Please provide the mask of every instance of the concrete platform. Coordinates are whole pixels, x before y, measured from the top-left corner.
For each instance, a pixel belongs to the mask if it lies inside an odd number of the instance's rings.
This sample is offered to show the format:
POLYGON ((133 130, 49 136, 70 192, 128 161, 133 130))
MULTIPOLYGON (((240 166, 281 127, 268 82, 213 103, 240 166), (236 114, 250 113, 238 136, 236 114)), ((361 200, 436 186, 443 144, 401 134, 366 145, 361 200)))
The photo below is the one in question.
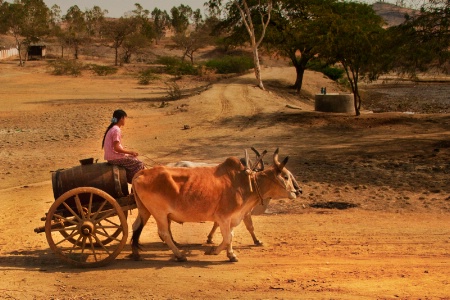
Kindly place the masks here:
POLYGON ((325 112, 344 113, 355 113, 353 95, 352 93, 330 93, 326 94, 315 94, 315 111, 325 112))

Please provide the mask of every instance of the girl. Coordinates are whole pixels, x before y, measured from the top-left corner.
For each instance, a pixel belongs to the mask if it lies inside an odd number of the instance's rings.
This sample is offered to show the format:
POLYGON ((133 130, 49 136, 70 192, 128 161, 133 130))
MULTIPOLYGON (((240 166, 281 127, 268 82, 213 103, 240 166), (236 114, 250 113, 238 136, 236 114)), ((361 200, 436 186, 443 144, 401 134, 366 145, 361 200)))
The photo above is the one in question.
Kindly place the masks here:
POLYGON ((119 110, 114 111, 112 120, 104 135, 102 143, 102 149, 104 149, 104 159, 108 161, 108 163, 124 167, 126 170, 127 179, 128 183, 131 183, 133 177, 136 173, 144 168, 144 163, 137 159, 138 153, 133 151, 125 150, 122 145, 121 127, 124 126, 127 115, 125 111, 119 109, 119 110))

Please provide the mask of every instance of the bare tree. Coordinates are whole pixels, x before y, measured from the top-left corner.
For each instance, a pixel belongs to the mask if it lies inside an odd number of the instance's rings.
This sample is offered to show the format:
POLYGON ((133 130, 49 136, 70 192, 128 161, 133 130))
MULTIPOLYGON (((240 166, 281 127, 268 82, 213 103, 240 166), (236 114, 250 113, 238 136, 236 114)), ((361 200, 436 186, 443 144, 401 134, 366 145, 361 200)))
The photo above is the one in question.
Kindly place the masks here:
MULTIPOLYGON (((243 23, 250 38, 250 45, 252 50, 254 62, 254 68, 255 74, 259 87, 264 90, 265 89, 262 81, 261 72, 261 68, 258 50, 265 36, 267 26, 269 25, 273 4, 272 0, 263 0, 253 1, 256 4, 249 6, 249 0, 231 0, 227 3, 233 5, 238 9, 240 16, 240 20, 237 21, 243 23), (259 20, 260 24, 255 24, 254 22, 255 14, 259 16, 259 20), (260 25, 261 25, 258 31, 256 27, 260 25)), ((220 10, 216 8, 221 6, 221 0, 210 0, 208 3, 210 10, 220 10)), ((228 9, 231 13, 231 5, 228 5, 228 9)))

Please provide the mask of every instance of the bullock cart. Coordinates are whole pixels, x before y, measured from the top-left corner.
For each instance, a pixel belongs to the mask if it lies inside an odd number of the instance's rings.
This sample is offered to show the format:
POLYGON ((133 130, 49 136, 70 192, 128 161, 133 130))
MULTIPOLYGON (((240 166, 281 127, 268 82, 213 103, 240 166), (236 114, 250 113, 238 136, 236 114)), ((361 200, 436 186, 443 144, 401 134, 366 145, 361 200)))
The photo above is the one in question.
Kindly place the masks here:
POLYGON ((69 169, 59 170, 52 173, 52 186, 55 200, 46 214, 41 220, 45 221, 45 225, 34 229, 36 233, 45 233, 47 241, 53 252, 63 260, 78 267, 96 267, 106 265, 117 257, 127 242, 128 234, 127 216, 129 210, 136 208, 133 195, 129 195, 125 169, 106 163, 92 163, 92 160, 82 160, 80 165, 69 169))

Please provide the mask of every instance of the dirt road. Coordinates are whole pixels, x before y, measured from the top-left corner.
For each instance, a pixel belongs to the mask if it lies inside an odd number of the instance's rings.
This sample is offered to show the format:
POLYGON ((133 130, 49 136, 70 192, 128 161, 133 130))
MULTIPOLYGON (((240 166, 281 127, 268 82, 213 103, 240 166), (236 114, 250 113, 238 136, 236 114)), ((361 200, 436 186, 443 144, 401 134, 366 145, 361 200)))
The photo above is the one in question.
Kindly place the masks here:
MULTIPOLYGON (((415 115, 396 113, 364 114, 360 117, 315 113, 309 100, 302 100, 278 87, 291 84, 293 68, 266 68, 263 73, 269 91, 262 91, 255 87, 251 74, 215 83, 200 94, 164 105, 165 86, 157 82, 147 87, 138 86, 135 79, 125 73, 104 78, 88 75, 78 78, 55 77, 47 74, 42 66, 29 64, 24 70, 2 63, 0 70, 1 85, 0 166, 0 297, 6 299, 217 299, 450 299, 450 188, 448 182, 450 150, 450 118, 449 114, 415 115), (130 248, 128 244, 113 264, 97 269, 79 269, 63 263, 50 250, 44 235, 34 233, 33 228, 44 225, 40 220, 53 202, 50 171, 77 165, 80 158, 93 157, 102 161, 101 138, 115 108, 124 108, 130 117, 124 131, 125 145, 141 153, 141 157, 149 166, 181 160, 219 162, 229 156, 240 156, 251 146, 272 152, 280 146, 281 156, 290 155, 288 167, 302 184, 304 195, 292 201, 284 199, 272 201, 266 214, 254 217, 256 234, 264 243, 263 247, 254 246, 243 224, 235 230, 234 247, 240 262, 230 264, 224 253, 218 256, 205 256, 206 238, 211 223, 174 225, 174 235, 187 254, 188 262, 175 263, 169 250, 158 238, 153 220, 145 227, 142 237, 144 261, 129 261, 130 248), (294 105, 300 109, 287 108, 285 104, 294 105)), ((332 83, 315 73, 307 73, 305 90, 313 94, 326 84, 332 92, 332 83)), ((186 80, 179 83, 184 90, 204 88, 204 83, 186 80)), ((130 226, 137 213, 133 211, 128 220, 130 226)), ((218 232, 215 241, 221 240, 218 232)))

